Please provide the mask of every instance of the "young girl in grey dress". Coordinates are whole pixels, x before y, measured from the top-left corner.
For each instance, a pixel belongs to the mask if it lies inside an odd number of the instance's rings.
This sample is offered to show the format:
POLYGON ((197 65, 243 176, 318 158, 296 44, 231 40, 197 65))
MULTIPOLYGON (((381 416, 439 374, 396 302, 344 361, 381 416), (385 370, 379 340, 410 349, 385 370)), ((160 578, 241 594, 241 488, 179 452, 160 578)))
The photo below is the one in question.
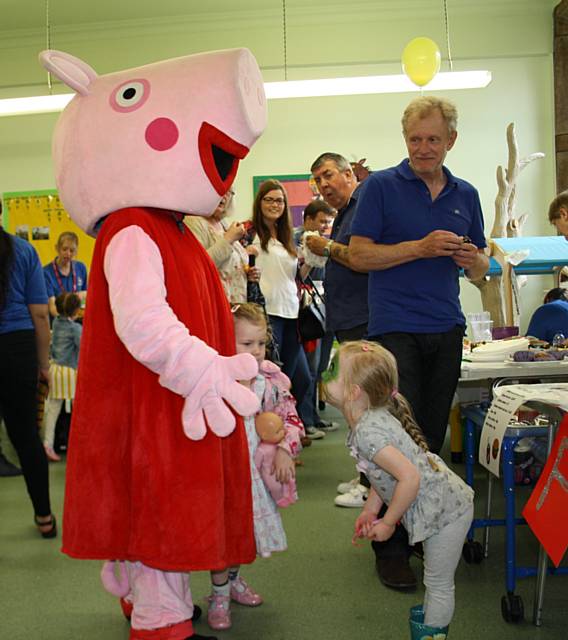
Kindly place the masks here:
POLYGON ((356 460, 358 468, 366 474, 372 484, 369 496, 355 524, 355 537, 364 537, 371 540, 384 541, 390 538, 399 520, 407 530, 410 543, 424 542, 424 604, 410 609, 411 640, 420 640, 424 638, 445 639, 454 610, 454 574, 459 561, 464 540, 473 518, 473 491, 434 454, 430 453, 422 432, 414 420, 408 402, 398 391, 398 373, 394 356, 378 344, 360 341, 341 344, 325 377, 326 400, 343 412, 350 428, 347 444, 356 460), (389 506, 383 518, 376 519, 383 502, 389 506))

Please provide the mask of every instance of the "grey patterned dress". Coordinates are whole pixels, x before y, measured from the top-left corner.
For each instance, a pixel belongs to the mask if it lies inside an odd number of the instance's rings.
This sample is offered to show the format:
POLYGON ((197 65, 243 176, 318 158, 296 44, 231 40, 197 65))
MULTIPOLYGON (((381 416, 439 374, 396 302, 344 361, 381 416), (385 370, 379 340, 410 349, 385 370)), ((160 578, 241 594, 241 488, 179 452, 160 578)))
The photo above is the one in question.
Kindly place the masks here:
POLYGON ((351 451, 351 455, 357 460, 357 468, 366 474, 372 487, 386 504, 390 503, 396 484, 396 479, 378 466, 373 460, 374 456, 386 446, 393 446, 409 459, 420 471, 420 488, 417 496, 402 518, 402 522, 408 533, 410 544, 422 541, 437 533, 445 526, 458 518, 468 510, 473 501, 474 492, 463 480, 447 467, 440 457, 432 453, 425 453, 406 432, 398 420, 384 408, 368 410, 348 435, 347 444, 351 451), (439 471, 434 470, 427 460, 430 456, 438 465, 439 471))

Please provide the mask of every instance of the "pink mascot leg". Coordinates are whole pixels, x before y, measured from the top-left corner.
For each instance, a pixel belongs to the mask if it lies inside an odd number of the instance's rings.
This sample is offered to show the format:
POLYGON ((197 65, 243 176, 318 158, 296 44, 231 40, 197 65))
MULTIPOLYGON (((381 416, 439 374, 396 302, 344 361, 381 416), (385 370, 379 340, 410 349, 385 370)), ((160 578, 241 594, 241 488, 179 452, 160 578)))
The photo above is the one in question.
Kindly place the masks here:
POLYGON ((150 568, 139 562, 127 563, 128 576, 132 592, 133 608, 131 622, 130 640, 185 640, 193 635, 192 617, 194 608, 189 583, 189 577, 188 573, 165 572, 150 568))

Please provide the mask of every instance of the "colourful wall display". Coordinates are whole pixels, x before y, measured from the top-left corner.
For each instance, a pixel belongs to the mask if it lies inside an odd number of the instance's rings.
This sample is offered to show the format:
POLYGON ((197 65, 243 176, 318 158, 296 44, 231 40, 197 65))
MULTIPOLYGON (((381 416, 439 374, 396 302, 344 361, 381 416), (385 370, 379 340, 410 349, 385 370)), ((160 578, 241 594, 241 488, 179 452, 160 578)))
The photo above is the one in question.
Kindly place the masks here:
POLYGON ((64 208, 55 190, 43 190, 34 192, 12 192, 3 194, 3 219, 4 227, 10 232, 29 241, 36 249, 43 265, 52 261, 56 257, 55 245, 60 234, 66 231, 73 231, 79 236, 78 260, 85 263, 89 270, 95 241, 78 228, 64 208))

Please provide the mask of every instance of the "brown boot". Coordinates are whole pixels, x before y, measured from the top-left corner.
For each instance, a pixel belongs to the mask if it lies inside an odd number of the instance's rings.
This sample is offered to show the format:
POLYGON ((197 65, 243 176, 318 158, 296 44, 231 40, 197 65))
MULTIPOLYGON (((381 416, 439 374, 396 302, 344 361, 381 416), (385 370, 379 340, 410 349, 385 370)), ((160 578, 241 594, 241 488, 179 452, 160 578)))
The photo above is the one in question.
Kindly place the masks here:
POLYGON ((376 557, 376 568, 380 581, 386 586, 393 589, 408 590, 416 588, 417 584, 417 579, 410 565, 406 554, 398 554, 400 555, 376 557))

